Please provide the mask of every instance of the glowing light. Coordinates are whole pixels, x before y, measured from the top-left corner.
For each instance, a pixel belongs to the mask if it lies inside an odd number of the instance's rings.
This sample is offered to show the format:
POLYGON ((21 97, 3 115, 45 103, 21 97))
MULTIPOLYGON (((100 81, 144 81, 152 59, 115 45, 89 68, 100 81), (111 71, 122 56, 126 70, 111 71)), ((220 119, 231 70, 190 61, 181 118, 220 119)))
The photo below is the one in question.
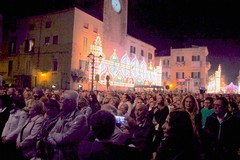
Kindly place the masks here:
MULTIPOLYGON (((99 35, 98 35, 93 45, 91 45, 91 50, 90 50, 95 56, 102 55, 103 55, 103 58, 101 62, 97 60, 95 64, 94 65, 94 70, 95 74, 99 74, 99 83, 103 85, 106 85, 106 75, 110 75, 110 79, 109 82, 110 86, 115 86, 134 87, 135 84, 143 85, 147 83, 148 84, 159 86, 161 85, 161 67, 157 65, 155 69, 151 61, 148 67, 144 58, 141 62, 136 58, 138 57, 134 56, 131 60, 126 50, 125 54, 121 57, 118 57, 116 48, 113 50, 113 54, 111 55, 109 60, 105 59, 105 55, 102 52, 101 40, 99 35)), ((89 79, 91 79, 92 78, 91 73, 91 68, 90 70, 89 79)))

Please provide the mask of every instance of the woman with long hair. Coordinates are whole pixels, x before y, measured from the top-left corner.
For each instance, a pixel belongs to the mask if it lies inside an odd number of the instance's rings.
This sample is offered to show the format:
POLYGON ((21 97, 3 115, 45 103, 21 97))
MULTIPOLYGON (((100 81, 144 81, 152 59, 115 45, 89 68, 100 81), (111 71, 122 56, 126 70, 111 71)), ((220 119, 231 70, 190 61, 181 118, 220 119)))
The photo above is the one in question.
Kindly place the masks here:
POLYGON ((179 110, 175 110, 171 111, 167 117, 165 122, 162 127, 163 129, 164 137, 159 146, 156 157, 156 160, 178 160, 191 159, 198 160, 200 159, 199 148, 199 144, 197 138, 195 134, 194 129, 191 118, 188 112, 184 110, 180 109, 179 110))

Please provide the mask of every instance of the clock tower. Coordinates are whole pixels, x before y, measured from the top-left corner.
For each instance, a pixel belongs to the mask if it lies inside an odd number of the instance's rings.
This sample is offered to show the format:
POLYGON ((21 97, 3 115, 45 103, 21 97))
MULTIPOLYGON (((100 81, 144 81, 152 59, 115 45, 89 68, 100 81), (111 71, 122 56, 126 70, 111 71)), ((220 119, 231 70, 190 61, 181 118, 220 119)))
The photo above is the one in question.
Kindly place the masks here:
POLYGON ((118 55, 123 55, 126 49, 127 39, 126 41, 127 35, 127 25, 128 5, 128 0, 104 0, 103 17, 103 50, 107 57, 111 56, 113 52, 113 48, 114 50, 115 48, 118 55))

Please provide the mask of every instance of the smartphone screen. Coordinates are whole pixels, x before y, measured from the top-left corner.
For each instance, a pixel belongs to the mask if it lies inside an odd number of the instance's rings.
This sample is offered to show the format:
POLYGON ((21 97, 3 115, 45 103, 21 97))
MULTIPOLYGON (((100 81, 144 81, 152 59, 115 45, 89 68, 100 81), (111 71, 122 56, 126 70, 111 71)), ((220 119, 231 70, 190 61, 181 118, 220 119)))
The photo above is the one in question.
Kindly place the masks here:
POLYGON ((124 124, 125 118, 124 116, 115 116, 116 120, 116 123, 120 124, 124 124))

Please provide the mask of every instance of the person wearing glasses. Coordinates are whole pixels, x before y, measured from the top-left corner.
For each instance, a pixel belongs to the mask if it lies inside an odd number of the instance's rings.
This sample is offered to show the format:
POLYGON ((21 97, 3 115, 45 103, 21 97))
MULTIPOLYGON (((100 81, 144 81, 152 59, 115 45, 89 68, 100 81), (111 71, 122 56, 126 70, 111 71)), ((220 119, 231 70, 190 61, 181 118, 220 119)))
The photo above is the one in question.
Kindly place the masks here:
POLYGON ((53 159, 64 160, 74 160, 78 159, 77 149, 78 147, 79 142, 85 137, 88 132, 87 117, 79 110, 78 105, 78 97, 79 97, 77 92, 73 90, 65 90, 61 99, 60 108, 62 112, 57 122, 49 134, 47 140, 54 148, 54 154, 53 159))
POLYGON ((208 135, 209 141, 208 139, 209 143, 206 153, 208 159, 221 160, 236 160, 240 158, 238 154, 238 151, 240 147, 240 124, 239 119, 232 115, 228 112, 228 102, 226 98, 224 97, 218 97, 214 102, 213 106, 214 108, 214 113, 208 117, 207 118, 206 123, 204 129, 208 135))

